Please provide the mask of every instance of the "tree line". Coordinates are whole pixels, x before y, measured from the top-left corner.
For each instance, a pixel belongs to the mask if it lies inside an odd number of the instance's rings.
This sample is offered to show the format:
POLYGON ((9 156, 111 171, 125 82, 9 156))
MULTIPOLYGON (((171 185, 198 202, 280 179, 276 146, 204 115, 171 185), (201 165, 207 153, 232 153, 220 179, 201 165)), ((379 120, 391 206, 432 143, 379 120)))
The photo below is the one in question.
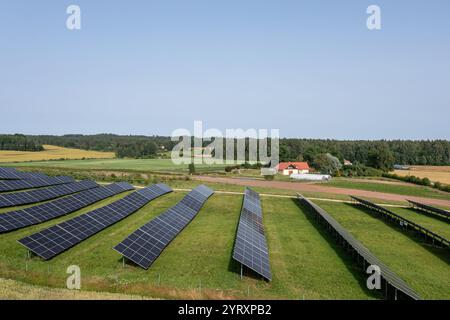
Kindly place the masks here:
MULTIPOLYGON (((420 141, 406 140, 379 140, 375 141, 361 140, 301 139, 285 138, 280 140, 280 161, 306 161, 313 163, 324 159, 323 155, 329 154, 337 158, 342 162, 345 159, 358 164, 383 170, 388 170, 395 164, 422 165, 450 165, 450 140, 424 140, 420 141)), ((165 151, 170 151, 179 141, 172 141, 170 137, 164 136, 142 136, 103 134, 95 135, 66 135, 62 136, 42 135, 35 136, 15 135, 0 135, 0 150, 9 150, 36 151, 42 150, 42 145, 47 144, 89 150, 115 152, 118 157, 143 158, 152 158, 165 151)), ((210 142, 203 141, 203 146, 207 146, 210 142)), ((248 142, 246 148, 248 153, 248 142)))
POLYGON ((27 151, 40 151, 44 150, 42 144, 36 143, 33 139, 28 139, 25 135, 17 134, 12 135, 0 135, 0 150, 4 150, 27 151))

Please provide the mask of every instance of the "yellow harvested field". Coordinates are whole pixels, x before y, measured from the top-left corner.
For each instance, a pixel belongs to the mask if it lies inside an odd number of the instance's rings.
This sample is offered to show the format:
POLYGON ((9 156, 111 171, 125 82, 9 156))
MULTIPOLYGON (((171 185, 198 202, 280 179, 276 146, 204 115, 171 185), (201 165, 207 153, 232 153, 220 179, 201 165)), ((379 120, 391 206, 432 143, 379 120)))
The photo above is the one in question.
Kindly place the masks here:
POLYGON ((409 170, 395 170, 395 173, 400 176, 404 176, 413 175, 422 178, 428 177, 431 181, 435 182, 437 181, 446 184, 450 184, 450 166, 411 166, 409 170))
POLYGON ((114 158, 115 154, 112 152, 106 152, 90 151, 77 149, 65 148, 56 146, 48 145, 44 145, 44 151, 35 152, 19 151, 0 150, 0 163, 4 163, 34 161, 54 160, 63 159, 107 159, 114 158))

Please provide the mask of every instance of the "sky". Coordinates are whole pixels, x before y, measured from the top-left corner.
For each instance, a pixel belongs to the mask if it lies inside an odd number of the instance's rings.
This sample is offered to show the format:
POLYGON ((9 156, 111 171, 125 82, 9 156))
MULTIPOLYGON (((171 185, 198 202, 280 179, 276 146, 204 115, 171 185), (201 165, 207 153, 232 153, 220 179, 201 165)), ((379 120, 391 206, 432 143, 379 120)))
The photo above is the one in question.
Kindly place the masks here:
POLYGON ((216 128, 224 133, 226 129, 280 129, 280 137, 350 139, 450 139, 450 0, 340 0, 277 1, 261 0, 161 0, 156 1, 56 0, 27 1, 21 0, 0 0, 0 133, 48 134, 103 133, 157 135, 170 135, 175 129, 184 128, 193 131, 195 120, 203 121, 203 129, 216 128), (71 3, 81 7, 81 30, 70 30, 66 28, 67 8, 71 3), (381 10, 381 30, 369 30, 366 25, 368 5, 377 4, 381 10))

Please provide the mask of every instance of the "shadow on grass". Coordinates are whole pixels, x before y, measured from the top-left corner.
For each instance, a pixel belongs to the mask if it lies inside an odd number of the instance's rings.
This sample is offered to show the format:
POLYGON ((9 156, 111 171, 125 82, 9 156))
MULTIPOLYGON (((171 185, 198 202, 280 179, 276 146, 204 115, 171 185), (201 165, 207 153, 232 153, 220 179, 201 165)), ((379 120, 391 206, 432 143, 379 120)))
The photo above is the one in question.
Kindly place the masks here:
POLYGON ((377 213, 363 206, 347 203, 345 205, 349 206, 353 208, 356 208, 372 217, 377 219, 382 222, 391 229, 407 236, 416 243, 440 259, 445 263, 450 264, 450 257, 448 254, 448 248, 443 248, 437 247, 422 241, 419 237, 415 236, 414 232, 409 230, 404 230, 400 228, 394 223, 390 220, 384 219, 377 213))
POLYGON ((420 210, 415 208, 409 207, 408 206, 408 210, 415 213, 416 214, 425 216, 433 218, 437 220, 439 220, 446 223, 450 223, 450 221, 449 219, 444 217, 437 214, 432 214, 425 211, 420 210))
POLYGON ((368 289, 366 283, 365 270, 358 266, 356 262, 348 252, 346 252, 344 248, 338 244, 331 234, 327 232, 324 226, 319 223, 314 218, 314 214, 311 209, 304 205, 300 203, 300 201, 296 199, 292 199, 292 200, 300 210, 302 214, 304 214, 306 218, 314 227, 319 233, 327 242, 332 249, 336 252, 339 257, 344 263, 347 269, 358 283, 365 293, 369 296, 373 298, 379 299, 383 299, 383 295, 376 291, 368 289))

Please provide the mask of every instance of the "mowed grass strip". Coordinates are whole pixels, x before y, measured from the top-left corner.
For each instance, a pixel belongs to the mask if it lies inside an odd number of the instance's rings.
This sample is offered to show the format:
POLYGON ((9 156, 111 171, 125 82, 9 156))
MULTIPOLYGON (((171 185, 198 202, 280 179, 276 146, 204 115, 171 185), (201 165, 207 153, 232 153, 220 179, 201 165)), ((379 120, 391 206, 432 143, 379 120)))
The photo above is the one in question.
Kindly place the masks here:
POLYGON ((450 224, 437 217, 437 218, 431 216, 416 210, 408 208, 387 208, 391 211, 413 222, 414 222, 447 239, 450 239, 450 224))
POLYGON ((16 242, 20 238, 67 219, 119 199, 124 195, 107 200, 63 218, 0 236, 0 276, 38 285, 63 288, 67 280, 66 268, 71 265, 78 265, 82 271, 82 290, 132 294, 163 298, 205 298, 224 299, 231 298, 254 299, 279 298, 294 299, 366 299, 373 296, 364 289, 359 271, 355 272, 328 240, 319 233, 303 211, 290 199, 263 198, 263 208, 274 281, 270 283, 266 282, 246 271, 244 279, 240 280, 239 265, 232 260, 232 251, 243 197, 239 195, 215 195, 210 198, 198 215, 166 249, 148 271, 130 264, 122 265, 121 255, 111 248, 132 232, 182 199, 184 192, 176 192, 157 199, 129 217, 86 240, 51 260, 46 262, 36 257, 26 262, 26 250, 16 242))
POLYGON ((404 280, 424 299, 450 299, 450 274, 448 250, 437 248, 421 243, 410 234, 399 230, 389 222, 380 219, 368 210, 354 205, 313 201, 330 214, 345 228, 359 240, 375 255, 400 277, 404 280))

